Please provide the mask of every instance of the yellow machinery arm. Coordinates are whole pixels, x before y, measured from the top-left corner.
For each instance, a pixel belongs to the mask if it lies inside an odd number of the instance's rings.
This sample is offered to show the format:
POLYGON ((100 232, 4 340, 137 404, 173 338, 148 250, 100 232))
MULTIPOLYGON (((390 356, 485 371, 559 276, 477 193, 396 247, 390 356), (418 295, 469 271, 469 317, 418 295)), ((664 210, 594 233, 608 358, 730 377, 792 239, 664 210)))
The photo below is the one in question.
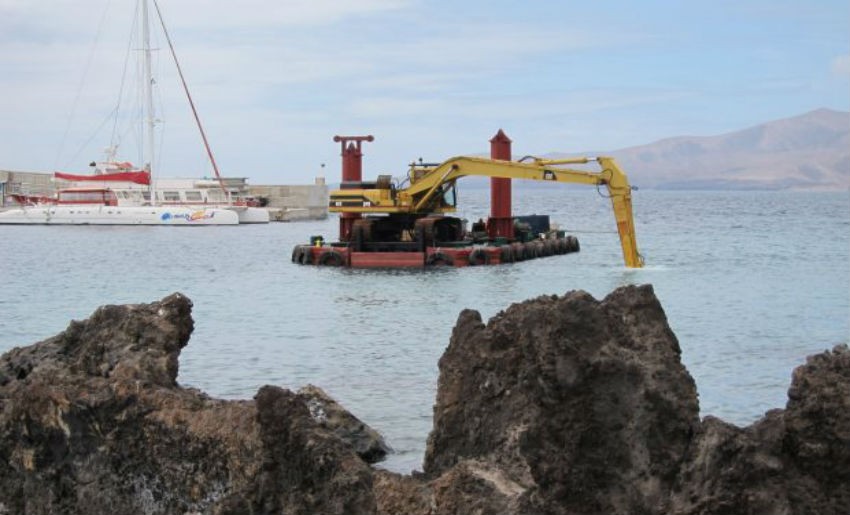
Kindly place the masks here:
POLYGON ((444 196, 459 178, 467 176, 493 177, 605 186, 611 199, 626 266, 639 269, 644 264, 637 247, 631 200, 631 189, 626 175, 619 167, 613 158, 607 157, 562 159, 554 160, 535 158, 527 162, 518 162, 470 157, 455 157, 437 165, 412 165, 410 172, 410 185, 402 189, 394 189, 387 181, 372 188, 347 188, 331 192, 329 208, 331 212, 427 214, 456 211, 453 202, 446 203, 444 196), (585 164, 593 161, 597 162, 602 170, 595 172, 568 168, 564 165, 585 164))

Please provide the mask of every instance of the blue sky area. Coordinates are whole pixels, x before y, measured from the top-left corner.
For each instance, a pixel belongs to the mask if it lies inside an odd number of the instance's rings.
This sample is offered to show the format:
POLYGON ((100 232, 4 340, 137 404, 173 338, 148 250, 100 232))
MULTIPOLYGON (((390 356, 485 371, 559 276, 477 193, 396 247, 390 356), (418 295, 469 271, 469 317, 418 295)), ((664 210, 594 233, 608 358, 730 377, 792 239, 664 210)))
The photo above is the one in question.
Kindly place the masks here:
MULTIPOLYGON (((365 145, 364 175, 403 174, 411 159, 441 160, 455 155, 488 152, 488 139, 501 127, 514 141, 514 154, 609 151, 674 136, 720 134, 823 107, 850 111, 850 3, 845 0, 781 1, 556 1, 278 0, 274 1, 158 0, 223 174, 249 177, 253 184, 310 182, 320 173, 335 181, 339 172, 339 146, 332 141, 334 134, 374 134, 376 141, 365 145)), ((36 171, 84 171, 111 141, 119 143, 121 158, 141 163, 137 123, 123 113, 134 106, 138 40, 130 39, 137 0, 0 0, 0 169, 36 171), (116 124, 110 114, 117 108, 122 114, 116 124)), ((159 131, 157 164, 163 176, 202 176, 211 174, 160 31, 154 34, 159 131)))

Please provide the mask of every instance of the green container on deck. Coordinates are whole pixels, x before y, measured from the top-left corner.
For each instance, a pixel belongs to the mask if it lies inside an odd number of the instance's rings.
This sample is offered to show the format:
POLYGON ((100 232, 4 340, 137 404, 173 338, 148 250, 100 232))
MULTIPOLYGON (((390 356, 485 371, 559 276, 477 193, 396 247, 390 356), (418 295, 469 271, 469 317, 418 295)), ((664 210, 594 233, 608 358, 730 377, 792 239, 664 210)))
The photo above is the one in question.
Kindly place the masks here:
POLYGON ((506 237, 502 237, 500 236, 494 238, 493 243, 496 246, 500 246, 507 245, 508 241, 506 237))
POLYGON ((310 245, 313 246, 321 246, 323 242, 324 241, 322 236, 320 235, 316 235, 318 236, 311 236, 310 239, 310 245))

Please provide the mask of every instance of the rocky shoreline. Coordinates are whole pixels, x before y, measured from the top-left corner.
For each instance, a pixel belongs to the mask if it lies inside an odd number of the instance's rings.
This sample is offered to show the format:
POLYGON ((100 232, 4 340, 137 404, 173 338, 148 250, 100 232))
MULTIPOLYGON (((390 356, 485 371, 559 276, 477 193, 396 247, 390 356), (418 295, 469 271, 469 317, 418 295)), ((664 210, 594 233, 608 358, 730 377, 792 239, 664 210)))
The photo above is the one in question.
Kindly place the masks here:
POLYGON ((192 301, 178 293, 149 304, 100 307, 88 320, 72 322, 64 332, 31 346, 13 349, 0 357, 0 514, 429 514, 850 514, 850 351, 845 344, 811 357, 793 372, 786 408, 773 410, 743 429, 709 416, 700 420, 696 385, 680 360, 681 351, 651 286, 627 286, 598 301, 583 291, 534 299, 510 306, 485 324, 476 311, 462 311, 441 361, 434 420, 421 473, 400 475, 370 466, 392 450, 379 435, 313 385, 295 392, 266 385, 249 401, 219 400, 177 383, 179 353, 193 333, 192 301))

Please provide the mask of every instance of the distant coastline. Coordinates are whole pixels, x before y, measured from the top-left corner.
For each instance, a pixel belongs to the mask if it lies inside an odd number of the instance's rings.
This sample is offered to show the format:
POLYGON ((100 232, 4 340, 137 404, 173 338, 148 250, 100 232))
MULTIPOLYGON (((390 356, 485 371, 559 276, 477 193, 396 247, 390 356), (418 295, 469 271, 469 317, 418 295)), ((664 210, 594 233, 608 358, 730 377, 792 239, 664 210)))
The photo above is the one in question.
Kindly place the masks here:
MULTIPOLYGON (((840 191, 850 189, 850 112, 818 109, 798 116, 772 121, 730 133, 712 136, 686 136, 669 138, 644 145, 601 152, 586 152, 578 155, 609 155, 615 157, 634 185, 642 188, 672 190, 779 190, 840 191)), ((575 155, 555 152, 544 156, 554 158, 575 155)))

